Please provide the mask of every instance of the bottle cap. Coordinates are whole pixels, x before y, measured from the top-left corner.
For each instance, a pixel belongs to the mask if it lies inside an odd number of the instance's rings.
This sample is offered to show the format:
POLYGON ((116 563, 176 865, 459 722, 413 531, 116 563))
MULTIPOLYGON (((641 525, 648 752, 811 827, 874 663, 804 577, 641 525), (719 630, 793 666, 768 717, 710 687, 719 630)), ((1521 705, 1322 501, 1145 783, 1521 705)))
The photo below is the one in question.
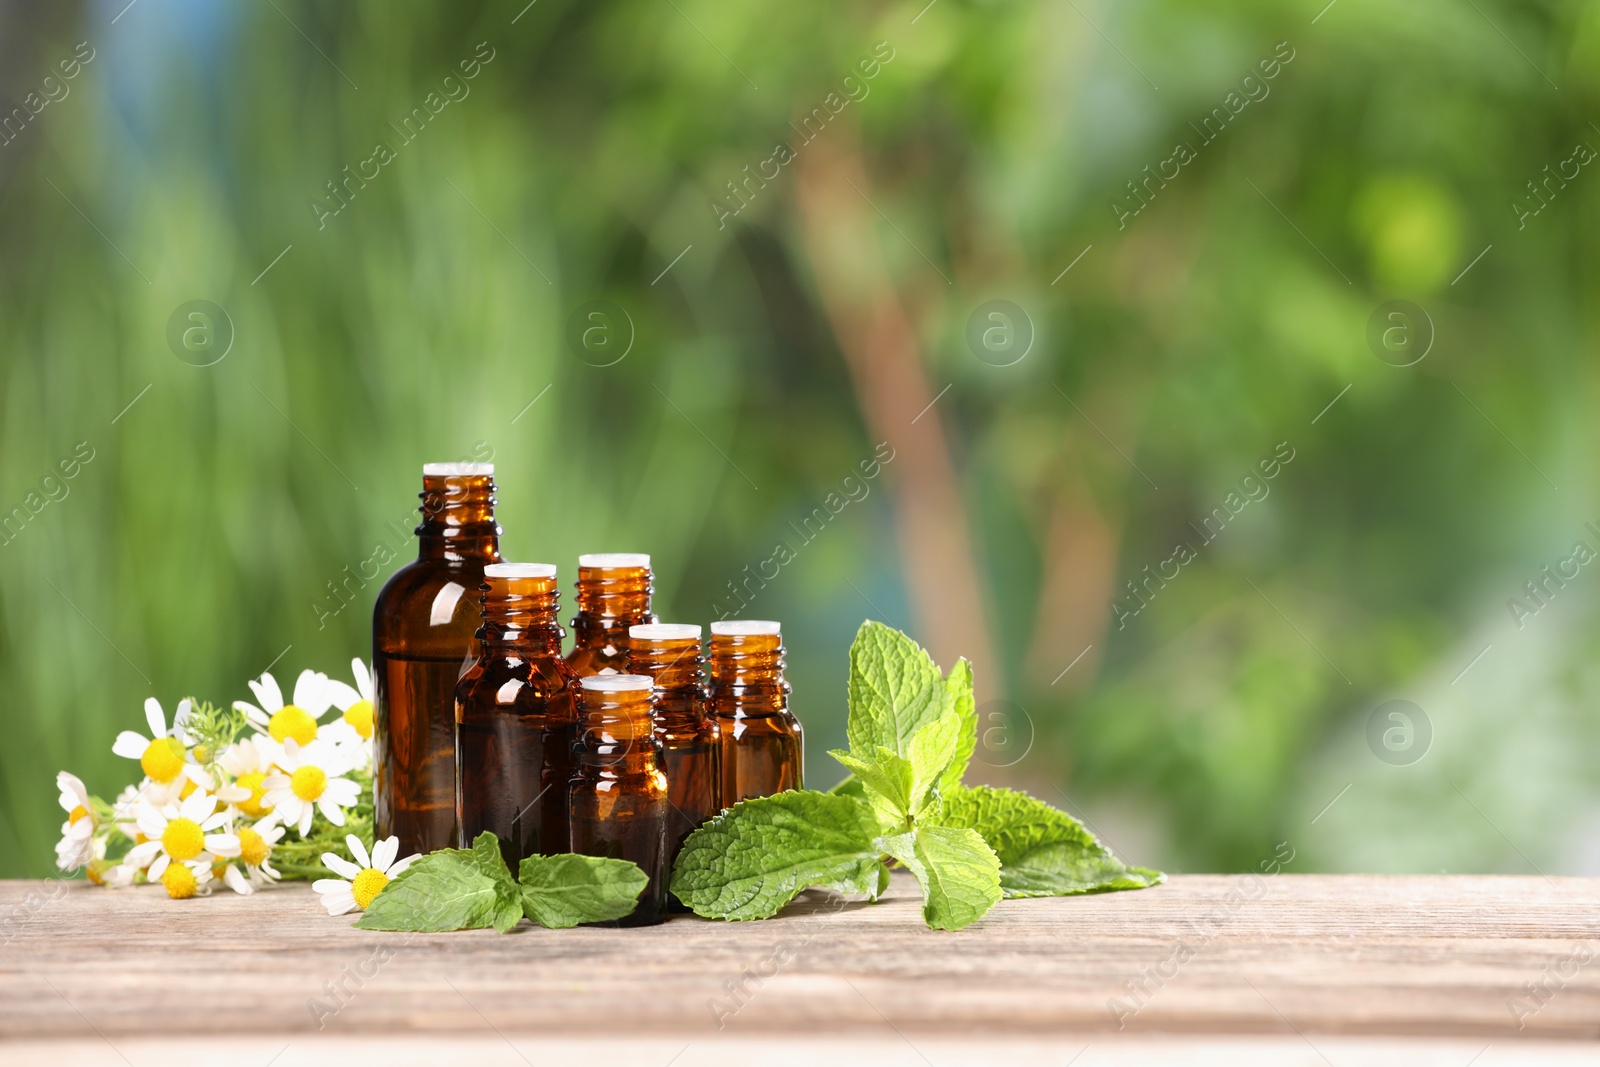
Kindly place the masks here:
POLYGON ((647 554, 633 553, 598 553, 579 555, 579 567, 601 569, 642 568, 649 569, 651 557, 647 554))
POLYGON ((583 677, 581 680, 582 689, 605 693, 638 691, 652 689, 655 683, 652 677, 645 675, 606 674, 583 677))
POLYGON ((498 563, 485 566, 483 572, 486 578, 520 579, 541 578, 555 578, 557 574, 557 567, 551 564, 537 563, 498 563))
POLYGON ((428 463, 423 466, 424 477, 478 477, 493 476, 495 466, 491 463, 476 463, 456 462, 454 463, 428 463))
POLYGON ((778 621, 756 620, 731 620, 710 623, 711 633, 715 636, 739 636, 780 635, 781 625, 778 621))
POLYGON ((700 639, 701 626, 688 624, 639 624, 630 626, 628 631, 630 639, 655 640, 700 639))

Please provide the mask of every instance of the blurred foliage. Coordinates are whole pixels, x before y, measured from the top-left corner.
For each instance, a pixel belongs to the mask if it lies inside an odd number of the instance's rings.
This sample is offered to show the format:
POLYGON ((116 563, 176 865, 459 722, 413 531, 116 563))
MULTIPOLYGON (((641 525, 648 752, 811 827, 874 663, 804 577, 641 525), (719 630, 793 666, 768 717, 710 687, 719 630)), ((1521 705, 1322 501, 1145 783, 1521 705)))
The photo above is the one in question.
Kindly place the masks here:
MULTIPOLYGON (((110 796, 133 772, 108 749, 148 695, 232 700, 275 656, 279 677, 368 655, 372 581, 335 614, 329 590, 384 546, 404 556, 420 463, 494 450, 507 557, 574 565, 580 550, 652 551, 663 619, 700 621, 875 449, 862 378, 848 367, 796 193, 825 149, 859 158, 867 188, 822 188, 822 203, 871 204, 875 240, 915 334, 941 440, 954 461, 995 656, 978 667, 1007 705, 983 777, 1059 789, 1133 861, 1177 869, 1250 869, 1290 839, 1301 869, 1599 871, 1593 620, 1589 568, 1518 629, 1505 603, 1600 521, 1592 492, 1593 268, 1585 239, 1600 197, 1590 166, 1535 200, 1528 185, 1599 137, 1600 15, 1593 5, 1146 0, 1136 3, 656 4, 142 0, 49 4, 0 3, 5 110, 67 87, 0 148, 0 511, 47 500, 0 549, 0 875, 44 874, 58 820, 50 776, 65 766, 110 796), (1425 708, 1434 750, 1412 767, 1380 763, 1364 740, 1373 708, 1401 696, 1425 708), (1368 351, 1367 319, 1391 298, 1420 303, 1437 333, 1426 359, 1401 369, 1368 351), (968 317, 995 297, 1024 308, 1038 337, 1024 360, 993 367, 968 348, 968 317), (202 368, 174 358, 168 318, 193 299, 222 305, 237 335, 226 358, 202 368), (597 299, 626 309, 636 340, 620 364, 592 367, 567 342, 573 311, 597 299), (731 191, 832 94, 859 94, 731 219, 731 191), (1283 441, 1296 456, 1209 544, 1195 529, 1283 441), (1183 540, 1197 555, 1121 628, 1109 605, 1183 540), (1119 228, 1119 208, 1182 140, 1195 154, 1119 228), (333 216, 330 189, 383 141, 394 154, 333 216), (1232 94, 1250 99, 1209 144, 1196 130, 1232 94), (81 40, 94 51, 75 79, 44 84, 81 40), (462 85, 409 142, 396 127, 462 85), (71 479, 44 482, 83 442, 94 455, 71 479), (894 53, 870 80, 853 73, 881 41, 894 53), (1281 41, 1294 59, 1261 79, 1281 41), (483 41, 493 57, 460 79, 483 41)), ((846 646, 863 615, 920 632, 894 521, 912 446, 759 593, 747 614, 782 618, 816 786, 833 780, 820 754, 842 742, 846 646)))

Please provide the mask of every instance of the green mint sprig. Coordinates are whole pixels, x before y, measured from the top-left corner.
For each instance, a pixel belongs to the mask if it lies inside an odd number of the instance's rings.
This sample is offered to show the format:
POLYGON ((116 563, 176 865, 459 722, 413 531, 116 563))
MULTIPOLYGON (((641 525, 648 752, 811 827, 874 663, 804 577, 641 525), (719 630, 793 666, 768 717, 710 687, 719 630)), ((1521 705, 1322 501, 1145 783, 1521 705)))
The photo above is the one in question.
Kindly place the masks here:
POLYGON ((618 920, 632 912, 649 879, 637 865, 625 860, 570 854, 528 857, 520 863, 519 878, 514 878, 502 858, 497 837, 486 831, 477 837, 471 849, 442 849, 420 857, 376 895, 355 927, 369 930, 435 932, 490 928, 506 934, 524 917, 548 928, 566 928, 582 923, 618 920))
POLYGON ((829 753, 853 773, 831 792, 790 791, 737 804, 689 835, 674 869, 672 891, 700 916, 733 920, 770 918, 805 888, 816 886, 876 900, 888 886, 888 860, 910 871, 923 888, 924 920, 932 928, 959 930, 982 916, 1002 898, 1065 895, 1149 887, 1165 879, 1160 872, 1125 865, 1073 817, 1021 792, 960 784, 976 745, 977 722, 970 665, 963 658, 946 676, 916 642, 891 627, 864 622, 850 650, 848 750, 829 753))

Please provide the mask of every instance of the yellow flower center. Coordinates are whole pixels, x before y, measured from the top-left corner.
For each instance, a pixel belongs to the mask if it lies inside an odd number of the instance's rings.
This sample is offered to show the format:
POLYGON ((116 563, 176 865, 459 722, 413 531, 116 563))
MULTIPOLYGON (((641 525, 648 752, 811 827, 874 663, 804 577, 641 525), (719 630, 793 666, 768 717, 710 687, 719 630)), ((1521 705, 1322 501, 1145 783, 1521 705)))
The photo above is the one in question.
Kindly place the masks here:
POLYGON ((193 749, 193 753, 197 761, 202 764, 209 762, 209 749, 203 745, 198 745, 193 749))
POLYGON ((74 807, 69 814, 69 824, 75 823, 81 818, 88 817, 89 814, 83 806, 79 805, 74 807))
POLYGON ((289 738, 294 739, 301 746, 309 744, 317 735, 317 724, 310 714, 297 706, 288 704, 272 715, 269 721, 269 733, 272 738, 280 743, 289 738))
POLYGON ((364 868, 352 882, 352 894, 359 907, 364 910, 389 882, 387 875, 374 868, 364 868))
POLYGON ((97 886, 103 886, 104 884, 102 869, 99 864, 100 860, 92 863, 86 868, 86 876, 89 882, 97 886))
POLYGON ((185 758, 183 745, 176 739, 171 737, 163 737, 152 740, 140 758, 140 764, 146 775, 154 782, 163 783, 171 782, 183 769, 185 758))
POLYGON ((371 739, 373 735, 374 715, 374 707, 371 701, 362 699, 351 705, 342 715, 343 721, 351 725, 363 739, 371 739))
POLYGON ((258 866, 267 859, 271 851, 270 846, 265 840, 260 833, 251 828, 244 828, 238 831, 240 846, 240 858, 247 866, 258 866))
POLYGON ((193 858, 201 852, 204 846, 204 834, 202 828, 195 822, 189 819, 180 817, 169 822, 162 835, 161 842, 166 854, 176 861, 185 861, 193 858))
POLYGON ((248 772, 236 778, 235 785, 249 790, 251 795, 244 800, 237 802, 237 807, 247 815, 253 818, 259 818, 270 809, 270 805, 263 805, 264 789, 262 785, 265 775, 261 772, 248 772))
POLYGON ((318 800, 323 794, 327 781, 327 774, 320 768, 308 765, 295 770, 291 778, 291 789, 298 798, 309 803, 318 800))
POLYGON ((185 899, 193 896, 198 888, 198 882, 193 872, 186 866, 180 863, 170 863, 160 879, 171 897, 175 899, 185 899))
POLYGON ((180 799, 186 799, 198 788, 195 782, 189 778, 185 778, 181 786, 179 795, 180 799))

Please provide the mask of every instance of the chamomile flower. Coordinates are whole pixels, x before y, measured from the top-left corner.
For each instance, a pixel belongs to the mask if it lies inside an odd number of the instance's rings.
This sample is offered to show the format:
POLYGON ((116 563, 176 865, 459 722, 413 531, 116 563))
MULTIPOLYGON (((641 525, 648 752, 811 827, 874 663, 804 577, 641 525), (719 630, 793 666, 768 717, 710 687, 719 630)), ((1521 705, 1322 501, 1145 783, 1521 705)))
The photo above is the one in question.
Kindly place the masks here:
POLYGON ((342 714, 340 721, 328 725, 325 736, 341 742, 369 741, 373 738, 375 709, 375 688, 371 672, 359 657, 352 660, 352 670, 356 684, 354 688, 337 679, 327 679, 326 684, 329 697, 342 714))
POLYGON ((210 861, 192 860, 184 863, 173 862, 167 865, 158 880, 163 884, 172 899, 186 899, 200 893, 209 892, 209 884, 213 879, 210 861))
POLYGON ((360 838, 347 834, 346 842, 351 854, 357 862, 353 863, 332 853, 323 853, 322 862, 342 878, 316 880, 312 886, 331 915, 340 915, 356 909, 364 910, 387 884, 405 870, 419 856, 413 855, 397 861, 398 837, 392 836, 376 843, 369 855, 360 838))
POLYGON ((350 757, 337 746, 326 741, 315 741, 303 746, 291 739, 285 741, 276 762, 281 771, 268 776, 262 783, 265 789, 263 803, 274 810, 287 826, 296 826, 302 838, 309 833, 314 813, 319 810, 335 826, 344 826, 344 809, 356 805, 360 795, 360 785, 343 776, 350 768, 350 757))
POLYGON ((273 773, 274 760, 279 749, 268 737, 258 735, 254 738, 245 738, 230 745, 218 758, 218 765, 233 778, 233 787, 245 794, 231 801, 244 815, 256 819, 263 817, 271 808, 265 802, 265 779, 273 773))
POLYGON ((269 672, 247 683, 260 703, 259 707, 244 701, 234 701, 234 708, 245 713, 255 727, 280 744, 291 738, 301 745, 310 744, 318 735, 318 721, 331 705, 326 676, 308 669, 301 672, 296 681, 292 701, 285 704, 280 686, 269 672))
POLYGON ((248 893, 279 880, 282 875, 269 863, 273 848, 285 833, 285 828, 277 823, 275 818, 269 817, 247 827, 240 827, 237 832, 240 840, 240 853, 238 859, 244 864, 245 872, 242 876, 232 864, 224 878, 227 884, 237 892, 248 893))
POLYGON ((123 757, 138 760, 145 773, 152 782, 164 785, 174 782, 184 770, 187 760, 186 738, 183 730, 192 709, 189 699, 180 700, 175 712, 172 727, 168 728, 160 702, 151 696, 144 704, 147 721, 151 734, 149 739, 134 731, 122 731, 113 745, 113 752, 123 757))
POLYGON ((57 776, 60 806, 68 813, 68 818, 61 828, 62 838, 56 847, 59 869, 70 872, 86 865, 95 857, 95 833, 97 826, 89 796, 81 780, 68 772, 62 771, 57 776))
POLYGON ((217 797, 198 790, 177 806, 156 807, 146 802, 141 805, 137 820, 139 830, 145 840, 130 849, 123 862, 134 867, 148 867, 147 878, 162 881, 173 897, 192 896, 198 887, 211 879, 210 865, 213 857, 239 855, 240 839, 233 833, 214 833, 227 821, 228 812, 217 812, 217 797), (204 879, 192 886, 183 874, 175 874, 170 882, 164 876, 173 864, 188 865, 197 880, 204 871, 204 879))

